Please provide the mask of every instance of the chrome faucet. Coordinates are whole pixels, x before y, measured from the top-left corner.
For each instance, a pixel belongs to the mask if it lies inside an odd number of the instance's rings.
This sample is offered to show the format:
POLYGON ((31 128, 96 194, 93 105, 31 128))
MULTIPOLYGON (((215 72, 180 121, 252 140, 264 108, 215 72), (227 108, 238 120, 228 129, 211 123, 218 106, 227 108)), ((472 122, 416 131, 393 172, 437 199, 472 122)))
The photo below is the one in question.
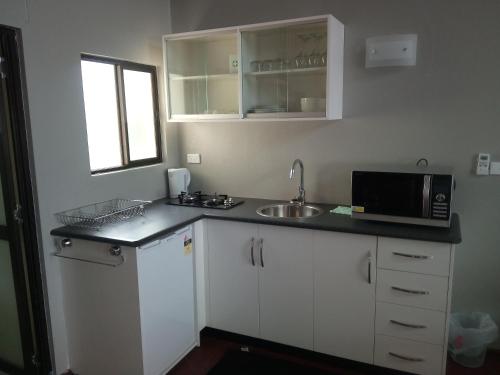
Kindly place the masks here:
POLYGON ((292 165, 289 176, 290 179, 293 179, 295 174, 295 168, 297 164, 299 165, 301 173, 300 175, 300 179, 299 192, 298 196, 290 201, 290 203, 294 204, 303 205, 305 204, 305 200, 304 179, 304 169, 303 162, 299 159, 295 159, 292 165))

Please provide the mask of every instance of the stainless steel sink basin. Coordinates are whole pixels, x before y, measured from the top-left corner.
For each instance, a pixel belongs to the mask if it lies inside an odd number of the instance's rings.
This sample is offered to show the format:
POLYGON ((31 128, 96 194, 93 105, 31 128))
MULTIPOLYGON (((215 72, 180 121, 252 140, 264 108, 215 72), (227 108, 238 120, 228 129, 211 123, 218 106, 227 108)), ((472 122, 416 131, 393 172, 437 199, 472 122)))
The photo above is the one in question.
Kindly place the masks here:
POLYGON ((269 205, 258 208, 256 212, 261 216, 279 218, 305 218, 314 217, 322 214, 324 212, 321 208, 309 205, 304 205, 302 206, 294 204, 287 203, 283 204, 277 204, 269 205))

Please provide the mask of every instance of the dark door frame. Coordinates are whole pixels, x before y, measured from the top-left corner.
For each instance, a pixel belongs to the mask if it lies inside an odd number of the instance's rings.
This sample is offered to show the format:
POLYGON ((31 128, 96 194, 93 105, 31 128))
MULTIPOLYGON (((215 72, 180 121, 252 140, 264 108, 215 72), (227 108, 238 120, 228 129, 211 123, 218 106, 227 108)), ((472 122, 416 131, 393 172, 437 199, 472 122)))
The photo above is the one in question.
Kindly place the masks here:
POLYGON ((0 164, 7 222, 7 228, 0 228, 0 238, 8 239, 12 247, 11 254, 19 316, 25 369, 21 371, 5 363, 0 362, 0 369, 14 374, 49 374, 52 368, 50 349, 46 301, 43 273, 43 250, 40 245, 40 233, 35 178, 27 98, 27 91, 21 33, 21 29, 0 25, 0 51, 4 60, 0 64, 0 83, 3 87, 0 91, 0 121, 0 134, 7 131, 0 139, 2 145, 0 157, 5 161, 0 164), (16 220, 13 212, 19 204, 21 220, 16 220))

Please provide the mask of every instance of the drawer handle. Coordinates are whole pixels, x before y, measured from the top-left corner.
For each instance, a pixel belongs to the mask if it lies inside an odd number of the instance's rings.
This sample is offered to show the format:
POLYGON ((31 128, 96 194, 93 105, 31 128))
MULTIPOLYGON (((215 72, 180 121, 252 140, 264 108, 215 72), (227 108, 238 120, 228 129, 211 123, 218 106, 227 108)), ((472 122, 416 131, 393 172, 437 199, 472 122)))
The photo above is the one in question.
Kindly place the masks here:
POLYGON ((413 324, 402 322, 390 319, 390 323, 401 326, 409 328, 422 329, 424 329, 428 327, 424 325, 413 324))
POLYGON ((431 259, 434 257, 432 256, 424 255, 410 254, 398 252, 393 252, 393 255, 403 257, 422 260, 431 259))
POLYGON ((428 295, 431 293, 427 291, 414 290, 403 288, 395 286, 392 286, 391 289, 393 289, 393 290, 405 293, 417 295, 428 295))
POLYGON ((393 352, 389 352, 388 354, 393 357, 407 361, 414 362, 424 362, 424 360, 423 358, 413 357, 408 356, 399 354, 393 352))

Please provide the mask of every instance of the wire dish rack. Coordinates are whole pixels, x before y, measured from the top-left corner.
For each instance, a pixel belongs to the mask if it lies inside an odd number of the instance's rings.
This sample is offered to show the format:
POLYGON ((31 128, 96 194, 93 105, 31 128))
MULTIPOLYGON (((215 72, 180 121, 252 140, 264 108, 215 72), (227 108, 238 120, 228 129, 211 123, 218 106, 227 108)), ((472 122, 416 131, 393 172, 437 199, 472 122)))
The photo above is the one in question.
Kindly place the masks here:
POLYGON ((145 206, 151 204, 151 201, 133 200, 115 198, 115 199, 88 205, 73 209, 57 213, 55 215, 57 219, 61 224, 76 227, 98 229, 104 225, 119 222, 138 216, 143 216, 145 212, 145 206))

